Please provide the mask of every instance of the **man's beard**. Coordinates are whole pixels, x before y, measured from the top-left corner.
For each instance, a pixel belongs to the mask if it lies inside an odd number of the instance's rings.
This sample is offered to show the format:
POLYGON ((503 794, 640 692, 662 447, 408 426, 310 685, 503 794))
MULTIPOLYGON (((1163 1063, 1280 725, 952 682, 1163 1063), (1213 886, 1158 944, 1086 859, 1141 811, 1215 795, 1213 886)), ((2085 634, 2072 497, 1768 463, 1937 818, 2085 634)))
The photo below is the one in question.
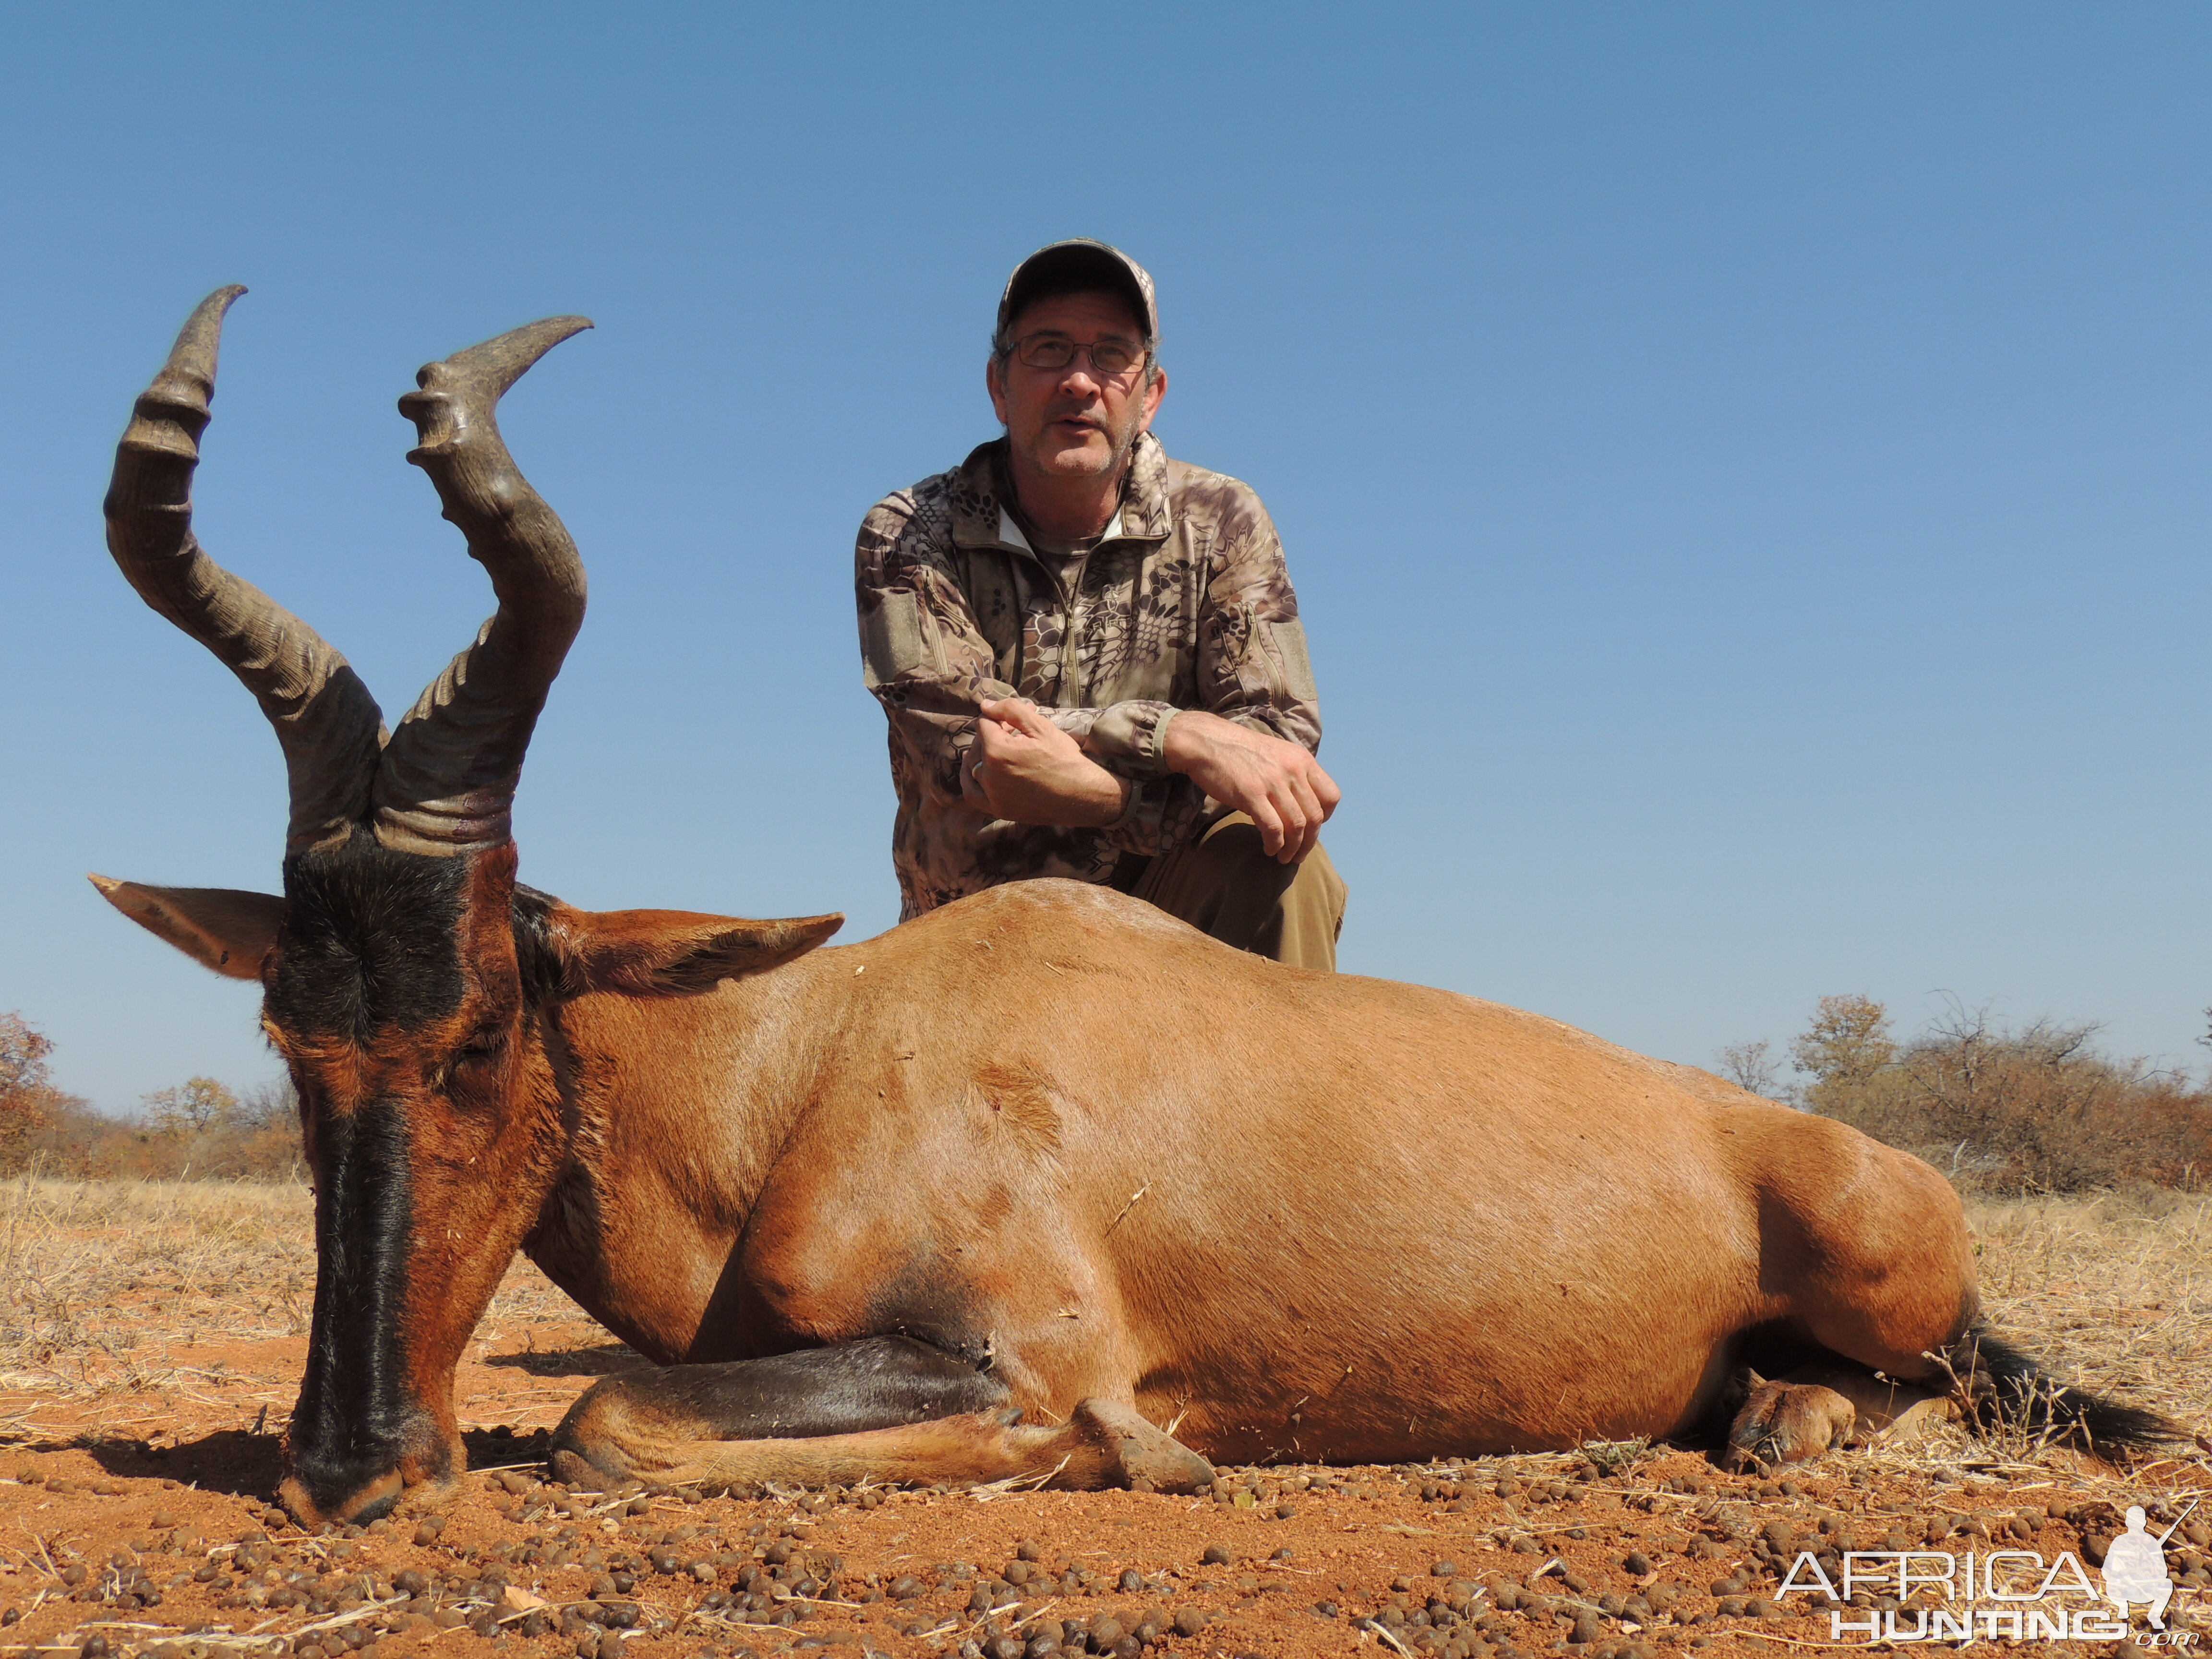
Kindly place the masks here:
POLYGON ((1115 440, 1111 462, 1106 471, 1110 476, 1119 476, 1127 469, 1136 443, 1142 435, 1143 428, 1141 414, 1136 405, 1132 405, 1129 411, 1125 431, 1115 435, 1109 426, 1109 435, 1115 440))
MULTIPOLYGON (((1118 431, 1110 419, 1102 423, 1102 428, 1109 440, 1110 453, 1103 464, 1094 469, 1086 469, 1090 476, 1105 477, 1119 477, 1127 466, 1136 444, 1144 431, 1141 408, 1133 404, 1126 413, 1126 417, 1118 431)), ((1040 454, 1034 464, 1048 475, 1068 477, 1070 473, 1061 466, 1043 464, 1045 458, 1040 454)))

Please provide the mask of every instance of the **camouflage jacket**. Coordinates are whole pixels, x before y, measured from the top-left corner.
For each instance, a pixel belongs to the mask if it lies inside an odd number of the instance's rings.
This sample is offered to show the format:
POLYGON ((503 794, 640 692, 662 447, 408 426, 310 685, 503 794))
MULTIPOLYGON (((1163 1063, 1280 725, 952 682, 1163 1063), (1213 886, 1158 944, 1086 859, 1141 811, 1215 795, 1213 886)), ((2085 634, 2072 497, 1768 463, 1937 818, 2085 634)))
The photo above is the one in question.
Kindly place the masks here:
POLYGON ((1279 538, 1258 497, 1238 481, 1173 460, 1148 434, 1136 449, 1121 513, 1094 550, 1063 559, 1037 553, 1002 505, 1004 440, 978 447, 960 467, 887 497, 866 515, 857 538, 856 582, 864 681, 885 710, 897 807, 893 848, 905 919, 1002 882, 1052 875, 1104 883, 1123 853, 1154 854, 1186 841, 1221 809, 1164 764, 1165 726, 1178 709, 1202 709, 1318 750, 1321 726, 1305 643, 1279 538), (980 699, 1029 698, 1132 787, 1122 817, 1100 830, 1024 825, 992 818, 963 799, 959 769, 972 746, 980 699))

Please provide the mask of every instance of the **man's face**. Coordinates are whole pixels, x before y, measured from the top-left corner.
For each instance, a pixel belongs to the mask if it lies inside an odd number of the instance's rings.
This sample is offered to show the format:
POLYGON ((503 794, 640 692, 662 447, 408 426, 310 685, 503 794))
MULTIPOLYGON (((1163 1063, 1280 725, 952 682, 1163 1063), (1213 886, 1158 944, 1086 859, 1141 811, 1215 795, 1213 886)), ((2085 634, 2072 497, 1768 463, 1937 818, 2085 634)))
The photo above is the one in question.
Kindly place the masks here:
POLYGON ((1074 478, 1119 473, 1139 435, 1148 429, 1165 390, 1164 374, 1148 374, 1142 361, 1144 331, 1120 296, 1107 293, 1073 293, 1036 301, 1018 314, 1010 331, 1018 349, 1001 362, 994 358, 986 373, 995 413, 1006 426, 1017 466, 1053 477, 1074 478), (1041 334, 1058 334, 1082 346, 1111 338, 1137 350, 1139 363, 1119 376, 1102 376, 1082 351, 1063 369, 1035 369, 1021 362, 1019 343, 1041 334))

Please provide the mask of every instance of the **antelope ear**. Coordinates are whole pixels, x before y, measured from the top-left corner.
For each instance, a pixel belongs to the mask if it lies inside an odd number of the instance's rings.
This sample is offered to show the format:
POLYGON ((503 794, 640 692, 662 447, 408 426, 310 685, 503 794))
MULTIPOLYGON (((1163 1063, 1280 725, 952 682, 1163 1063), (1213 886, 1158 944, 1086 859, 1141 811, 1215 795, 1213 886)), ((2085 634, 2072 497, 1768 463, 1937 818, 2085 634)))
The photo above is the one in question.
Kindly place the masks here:
POLYGON ((563 987, 573 994, 595 989, 641 996, 694 994, 708 991, 722 981, 770 969, 816 947, 842 926, 842 913, 805 918, 758 921, 676 911, 645 910, 589 913, 561 908, 548 916, 548 927, 562 960, 563 987))
POLYGON ((102 896, 128 917, 216 972, 238 980, 258 980, 264 959, 275 944, 285 903, 281 896, 237 890, 151 886, 92 874, 88 877, 102 896))

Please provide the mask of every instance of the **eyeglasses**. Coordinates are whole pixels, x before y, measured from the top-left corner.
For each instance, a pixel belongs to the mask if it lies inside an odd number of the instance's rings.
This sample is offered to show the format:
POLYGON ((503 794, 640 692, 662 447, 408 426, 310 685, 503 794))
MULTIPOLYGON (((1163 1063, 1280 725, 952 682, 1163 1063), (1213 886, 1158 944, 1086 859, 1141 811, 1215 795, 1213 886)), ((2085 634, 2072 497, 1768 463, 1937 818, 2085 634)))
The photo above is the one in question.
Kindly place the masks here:
POLYGON ((1148 355, 1143 349, 1121 340, 1104 339, 1085 344, 1056 333, 1040 333, 1026 337, 1013 344, 1014 355, 1027 367, 1049 372, 1070 368, 1079 353, 1085 355, 1093 372, 1106 379, 1120 378, 1143 362, 1148 355))

